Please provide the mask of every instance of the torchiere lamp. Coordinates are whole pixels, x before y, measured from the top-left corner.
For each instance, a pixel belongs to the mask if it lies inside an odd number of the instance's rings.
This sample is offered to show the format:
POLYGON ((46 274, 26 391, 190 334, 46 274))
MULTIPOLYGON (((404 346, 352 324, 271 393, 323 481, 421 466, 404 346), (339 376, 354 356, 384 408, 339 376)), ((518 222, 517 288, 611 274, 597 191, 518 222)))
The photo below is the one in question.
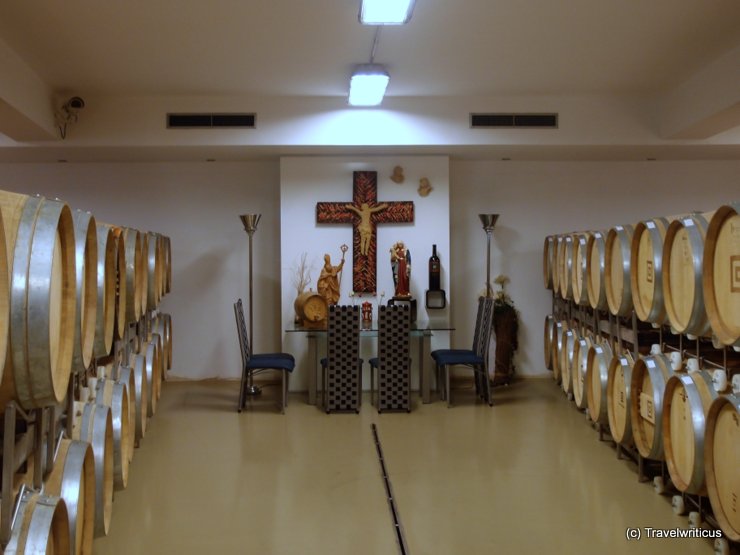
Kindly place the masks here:
POLYGON ((483 228, 487 235, 487 268, 486 291, 486 297, 493 297, 493 291, 490 282, 491 254, 491 238, 493 230, 499 216, 499 214, 479 214, 479 215, 483 228))
MULTIPOLYGON (((253 248, 252 241, 253 235, 257 229, 261 214, 245 214, 239 216, 249 237, 249 328, 248 333, 249 339, 250 355, 254 347, 253 338, 253 278, 252 274, 253 258, 253 248)), ((253 377, 250 373, 247 388, 247 395, 260 395, 261 389, 253 384, 253 377)))

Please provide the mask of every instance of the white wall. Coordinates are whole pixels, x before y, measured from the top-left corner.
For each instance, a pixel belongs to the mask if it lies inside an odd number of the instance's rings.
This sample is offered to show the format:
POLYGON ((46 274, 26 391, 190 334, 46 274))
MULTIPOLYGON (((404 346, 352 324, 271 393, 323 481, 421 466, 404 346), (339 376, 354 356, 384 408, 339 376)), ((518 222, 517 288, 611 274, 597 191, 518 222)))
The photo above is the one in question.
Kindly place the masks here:
MULTIPOLYGON (((446 156, 388 157, 359 157, 282 157, 280 170, 281 192, 282 314, 283 330, 293 326, 296 291, 291 283, 292 267, 305 251, 313 265, 310 288, 316 290, 324 253, 330 254, 334 266, 341 260, 340 244, 349 245, 342 279, 340 304, 351 304, 349 293, 352 289, 352 225, 316 225, 316 203, 320 201, 353 202, 353 172, 362 170, 377 171, 378 201, 413 201, 415 213, 414 224, 382 224, 377 226, 377 292, 386 292, 384 304, 394 293, 389 250, 396 241, 402 240, 411 252, 412 264, 410 292, 417 300, 419 322, 431 317, 445 322, 449 317, 449 309, 426 312, 423 299, 428 285, 428 260, 431 254, 432 244, 436 244, 442 264, 442 285, 449 291, 448 265, 450 248, 449 203, 449 160, 446 156), (416 190, 422 177, 428 178, 434 189, 428 197, 421 197, 416 190), (404 167, 405 181, 401 184, 393 183, 389 178, 395 165, 404 167)), ((302 334, 286 333, 283 338, 284 349, 296 355, 299 370, 291 380, 291 389, 306 390, 308 372, 313 366, 306 353, 306 338, 302 334)), ((363 341, 363 358, 375 357, 374 341, 363 341)), ((448 333, 437 335, 433 341, 435 347, 448 344, 448 333)), ((356 303, 368 300, 373 303, 376 318, 378 297, 366 295, 356 303)), ((412 370, 412 387, 418 385, 417 368, 415 364, 412 370)))
MULTIPOLYGON (((281 263, 279 167, 278 161, 237 163, 41 164, 0 164, 0 189, 62 197, 75 208, 89 209, 101 220, 165 233, 173 239, 173 292, 163 300, 163 309, 174 314, 174 373, 189 378, 238 377, 240 360, 233 322, 232 302, 247 295, 247 237, 236 215, 246 212, 261 212, 263 217, 255 237, 255 346, 262 351, 282 348, 281 275, 290 258, 281 263)), ((511 277, 510 291, 522 315, 521 345, 517 363, 522 374, 543 374, 542 321, 550 306, 550 294, 542 285, 541 250, 545 234, 611 226, 661 214, 671 214, 693 209, 710 209, 724 202, 740 199, 740 162, 482 162, 450 161, 450 251, 442 251, 443 281, 451 296, 455 346, 468 347, 472 336, 476 294, 483 289, 485 278, 485 235, 476 214, 495 211, 502 214, 493 236, 493 277, 502 271, 511 277)), ((424 280, 428 246, 432 241, 414 249, 415 278, 424 280)), ((351 177, 338 179, 329 199, 351 198, 351 177)), ((349 229, 339 238, 323 239, 315 246, 318 253, 349 240, 349 229)), ((418 203, 443 198, 436 189, 426 200, 410 195, 418 203)), ((380 176, 390 173, 371 158, 380 176)), ((304 209, 312 215, 315 210, 313 203, 304 209)), ((413 191, 409 184, 403 187, 404 195, 413 191)), ((381 198, 391 194, 381 189, 381 198)), ((407 180, 414 175, 408 167, 407 180)))
POLYGON ((544 289, 542 275, 542 250, 544 237, 548 234, 590 229, 604 229, 617 224, 632 223, 654 216, 675 214, 695 210, 709 210, 727 202, 740 199, 740 161, 719 162, 489 162, 453 161, 451 165, 452 291, 457 301, 453 322, 457 329, 455 336, 456 347, 467 347, 472 336, 474 293, 484 288, 486 238, 476 214, 486 212, 501 213, 494 235, 492 277, 502 272, 512 279, 507 288, 521 313, 520 342, 517 364, 520 374, 533 375, 545 373, 542 346, 544 318, 551 308, 551 291, 544 289), (470 310, 463 310, 462 303, 468 303, 470 310))
POLYGON ((276 162, 232 163, 198 163, 122 164, 0 164, 0 189, 64 199, 74 208, 90 210, 100 221, 160 232, 171 237, 173 269, 172 292, 163 299, 162 309, 173 316, 173 374, 186 378, 235 377, 240 375, 240 360, 232 304, 239 297, 247 298, 247 236, 237 215, 246 212, 263 213, 263 218, 254 237, 255 291, 255 342, 260 349, 273 350, 280 348, 279 289, 280 257, 278 191, 278 166, 276 162))

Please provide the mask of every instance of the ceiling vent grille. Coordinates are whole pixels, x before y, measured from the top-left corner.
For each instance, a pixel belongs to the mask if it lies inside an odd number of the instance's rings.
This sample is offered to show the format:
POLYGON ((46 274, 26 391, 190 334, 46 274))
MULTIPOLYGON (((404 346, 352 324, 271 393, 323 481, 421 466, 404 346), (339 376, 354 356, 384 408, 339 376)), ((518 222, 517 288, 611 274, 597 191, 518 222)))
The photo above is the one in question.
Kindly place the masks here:
POLYGON ((471 128, 548 128, 554 129, 558 128, 558 114, 554 113, 531 113, 527 114, 507 113, 470 113, 470 124, 471 128))
POLYGON ((256 115, 253 113, 167 113, 167 128, 255 128, 256 115))

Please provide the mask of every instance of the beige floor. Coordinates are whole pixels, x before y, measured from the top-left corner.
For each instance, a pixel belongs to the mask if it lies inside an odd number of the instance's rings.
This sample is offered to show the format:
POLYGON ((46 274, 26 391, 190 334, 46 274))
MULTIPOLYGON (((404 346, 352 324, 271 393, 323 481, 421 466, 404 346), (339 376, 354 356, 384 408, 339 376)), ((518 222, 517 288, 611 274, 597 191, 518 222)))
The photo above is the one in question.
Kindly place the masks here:
POLYGON ((360 415, 325 415, 296 394, 283 417, 269 404, 238 415, 235 410, 237 385, 229 382, 166 383, 160 405, 132 464, 128 490, 116 494, 110 536, 95 541, 95 554, 259 554, 392 555, 398 553, 370 426, 377 425, 411 555, 484 554, 711 554, 711 540, 624 539, 627 527, 687 528, 687 518, 673 515, 669 498, 657 495, 649 484, 638 484, 633 463, 616 459, 615 450, 599 437, 550 380, 528 380, 494 392, 497 404, 492 408, 475 403, 467 391, 457 394, 458 405, 448 410, 444 404, 416 405, 412 414, 378 414, 365 402, 360 415))

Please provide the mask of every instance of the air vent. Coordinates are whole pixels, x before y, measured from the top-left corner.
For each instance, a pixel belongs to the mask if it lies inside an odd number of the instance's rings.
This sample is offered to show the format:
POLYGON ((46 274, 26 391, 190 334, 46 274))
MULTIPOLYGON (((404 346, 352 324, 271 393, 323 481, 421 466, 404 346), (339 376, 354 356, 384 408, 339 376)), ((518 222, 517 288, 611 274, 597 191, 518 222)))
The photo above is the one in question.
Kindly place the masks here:
POLYGON ((470 124, 472 128, 558 128, 558 114, 527 114, 505 113, 472 113, 470 116, 470 124))
POLYGON ((167 114, 167 128, 255 128, 255 123, 256 115, 244 113, 212 113, 200 114, 196 113, 178 114, 167 114))

